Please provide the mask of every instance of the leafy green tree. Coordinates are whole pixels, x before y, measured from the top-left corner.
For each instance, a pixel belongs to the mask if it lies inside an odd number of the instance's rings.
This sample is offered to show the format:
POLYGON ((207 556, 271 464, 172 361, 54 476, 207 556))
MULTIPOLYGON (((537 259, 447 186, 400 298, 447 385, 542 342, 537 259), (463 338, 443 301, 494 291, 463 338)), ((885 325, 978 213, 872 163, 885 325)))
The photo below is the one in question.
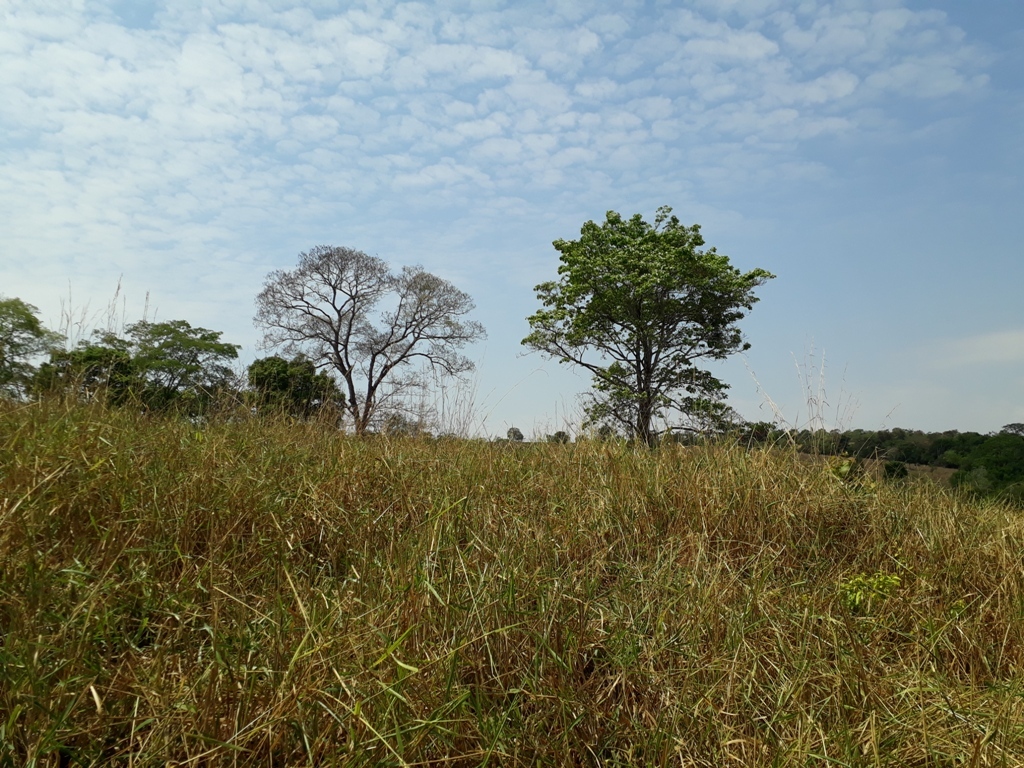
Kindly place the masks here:
POLYGON ((248 369, 248 382, 251 389, 257 396, 260 405, 280 410, 305 419, 325 407, 343 408, 344 397, 334 380, 326 373, 317 371, 312 361, 300 356, 289 361, 278 356, 270 356, 253 362, 248 369))
POLYGON ((559 279, 535 287, 543 308, 528 318, 532 331, 522 343, 561 362, 588 369, 594 380, 587 408, 590 423, 618 423, 632 436, 652 446, 658 437, 653 422, 671 412, 707 412, 707 403, 719 401, 728 386, 696 363, 703 360, 718 360, 748 348, 736 324, 755 303, 754 289, 775 276, 760 268, 744 273, 731 266, 729 259, 712 248, 704 250, 699 225, 683 226, 668 207, 661 207, 652 226, 638 214, 627 220, 610 210, 602 224, 586 222, 577 241, 556 240, 553 245, 560 254, 559 279))
POLYGON ((719 436, 729 433, 740 433, 745 425, 745 421, 736 411, 720 400, 707 398, 691 398, 688 404, 686 413, 688 424, 687 429, 691 432, 709 436, 719 436))
POLYGON ((997 491, 1012 484, 1024 481, 1024 436, 1002 432, 990 437, 973 449, 967 458, 961 465, 960 473, 970 473, 979 468, 984 468, 993 490, 997 491))
POLYGON ((979 496, 987 495, 992 491, 994 486, 987 469, 983 466, 976 466, 970 470, 962 469, 953 474, 950 480, 951 486, 979 496))
POLYGON ((144 407, 156 410, 173 408, 193 415, 205 410, 214 395, 231 387, 235 377, 230 362, 237 358, 239 346, 220 341, 221 333, 203 328, 194 328, 185 320, 157 323, 144 321, 127 326, 125 338, 110 332, 97 332, 91 341, 81 343, 73 350, 52 350, 49 361, 41 366, 33 382, 33 389, 40 393, 56 391, 73 391, 83 399, 105 398, 107 402, 117 405, 135 402, 144 407))
POLYGON ((463 319, 474 309, 473 299, 450 283, 415 266, 392 272, 383 260, 349 248, 320 246, 300 255, 296 269, 270 272, 256 300, 255 324, 264 331, 264 348, 281 348, 288 354, 303 353, 317 365, 332 365, 346 393, 345 405, 358 435, 368 431, 382 405, 416 385, 415 375, 408 374, 414 364, 423 364, 439 374, 456 375, 472 370, 473 365, 459 350, 486 335, 481 324, 463 319))
POLYGON ((748 443, 752 445, 761 445, 770 444, 778 442, 784 438, 785 432, 772 422, 760 421, 761 422, 748 423, 744 426, 741 437, 748 443))
POLYGON ((930 461, 927 463, 942 467, 959 468, 975 448, 988 440, 985 436, 975 432, 968 432, 962 433, 954 430, 941 433, 935 433, 930 436, 932 440, 929 450, 930 461))
POLYGON ((947 450, 934 462, 937 466, 951 468, 959 468, 964 461, 964 457, 953 450, 947 450))
POLYGON ((40 366, 33 385, 36 392, 40 394, 59 391, 64 392, 74 391, 78 397, 87 400, 102 399, 114 405, 123 405, 142 390, 142 382, 130 353, 129 342, 108 333, 96 334, 94 341, 82 342, 74 350, 52 350, 49 361, 40 366))
POLYGON ((523 432, 519 428, 512 426, 507 431, 507 439, 512 442, 523 442, 525 438, 523 432))
POLYGON ((45 353, 62 340, 60 335, 46 329, 37 317, 38 308, 17 298, 0 298, 0 395, 19 397, 23 395, 33 379, 35 370, 32 359, 45 353))
POLYGON ((229 362, 236 359, 240 346, 220 341, 221 333, 203 328, 194 328, 185 320, 176 320, 159 323, 143 321, 127 327, 133 364, 143 382, 142 401, 148 407, 158 409, 173 407, 192 413, 201 412, 209 403, 213 395, 230 387, 235 376, 229 362))

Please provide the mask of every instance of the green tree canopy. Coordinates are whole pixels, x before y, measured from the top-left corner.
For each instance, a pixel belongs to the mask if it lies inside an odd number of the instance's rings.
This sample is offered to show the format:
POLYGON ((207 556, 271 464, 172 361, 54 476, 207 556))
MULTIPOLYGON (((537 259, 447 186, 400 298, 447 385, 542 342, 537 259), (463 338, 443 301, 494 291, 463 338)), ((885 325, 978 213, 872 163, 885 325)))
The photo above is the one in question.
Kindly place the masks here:
POLYGON ((299 355, 290 361, 277 355, 255 360, 248 368, 248 382, 251 389, 257 396, 261 405, 281 410, 296 416, 307 418, 323 407, 331 406, 341 409, 344 405, 344 396, 333 379, 326 373, 317 371, 313 362, 299 355))
POLYGON ((584 368, 593 375, 593 388, 587 408, 591 423, 618 423, 631 435, 651 445, 657 437, 653 422, 673 412, 707 414, 728 386, 696 364, 702 360, 719 360, 747 348, 737 324, 756 301, 753 290, 775 276, 760 268, 744 273, 731 266, 729 259, 712 248, 704 250, 699 225, 683 226, 668 207, 661 207, 652 226, 638 214, 628 220, 611 210, 603 223, 586 222, 577 241, 556 240, 553 245, 560 253, 559 279, 535 287, 543 308, 528 318, 532 331, 522 343, 555 359, 584 368))
POLYGON ((37 308, 17 298, 0 298, 0 395, 18 397, 24 394, 35 373, 32 359, 47 352, 51 348, 62 340, 60 335, 46 329, 37 317, 37 308))
POLYGON ((221 333, 203 328, 194 328, 184 319, 158 323, 143 321, 126 326, 127 339, 110 332, 96 332, 90 341, 80 343, 73 351, 55 350, 51 352, 50 361, 41 366, 34 385, 37 392, 73 390, 86 400, 101 396, 114 405, 134 401, 145 407, 158 410, 173 407, 188 413, 199 413, 205 409, 213 395, 231 385, 234 379, 234 372, 229 363, 237 358, 239 346, 220 341, 221 333))
POLYGON ((40 366, 35 378, 34 389, 39 394, 58 391, 65 392, 73 391, 81 398, 87 400, 102 398, 115 405, 125 404, 140 390, 142 382, 130 353, 129 342, 109 333, 96 333, 92 341, 83 341, 71 350, 52 350, 49 361, 40 366))
POLYGON ((127 339, 110 332, 95 332, 91 340, 80 344, 73 350, 53 350, 47 363, 41 366, 34 385, 38 392, 75 390, 83 398, 103 397, 114 405, 133 401, 148 409, 161 410, 172 408, 191 414, 201 413, 207 408, 214 394, 231 386, 235 375, 229 362, 238 357, 240 345, 221 342, 219 331, 191 327, 186 321, 170 321, 162 324, 143 321, 126 327, 127 339))
POLYGON ((1004 431, 989 437, 974 449, 961 465, 961 472, 968 473, 976 468, 983 467, 996 490, 1014 483, 1024 482, 1024 436, 1004 431))
POLYGON ((212 394, 223 389, 231 384, 234 374, 229 362, 236 359, 240 346, 220 341, 222 333, 203 328, 194 328, 184 319, 158 323, 143 321, 130 325, 126 329, 130 342, 133 364, 144 382, 143 401, 148 407, 161 408, 174 404, 187 406, 186 410, 203 409, 212 394))

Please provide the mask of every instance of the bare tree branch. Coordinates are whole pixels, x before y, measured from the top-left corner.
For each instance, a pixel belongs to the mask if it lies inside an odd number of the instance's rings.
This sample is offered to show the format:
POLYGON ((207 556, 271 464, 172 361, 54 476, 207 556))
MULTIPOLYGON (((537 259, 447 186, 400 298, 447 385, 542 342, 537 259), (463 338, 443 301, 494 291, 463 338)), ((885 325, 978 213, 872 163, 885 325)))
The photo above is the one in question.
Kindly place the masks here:
POLYGON ((383 401, 410 386, 397 372, 416 361, 447 375, 458 375, 473 369, 473 363, 459 353, 464 346, 486 336, 480 323, 462 319, 476 307, 470 297, 450 283, 413 265, 393 274, 383 260, 349 248, 320 246, 300 255, 296 270, 278 270, 270 273, 256 301, 255 324, 264 331, 263 348, 282 348, 290 354, 302 353, 320 367, 333 367, 347 391, 346 406, 358 434, 366 431, 383 401))

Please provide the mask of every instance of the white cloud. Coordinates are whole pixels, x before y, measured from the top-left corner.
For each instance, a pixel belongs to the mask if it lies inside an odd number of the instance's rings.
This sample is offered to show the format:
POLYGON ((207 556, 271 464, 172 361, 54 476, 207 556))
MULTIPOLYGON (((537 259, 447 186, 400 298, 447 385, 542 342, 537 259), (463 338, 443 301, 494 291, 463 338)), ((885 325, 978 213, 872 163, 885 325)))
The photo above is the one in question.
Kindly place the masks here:
POLYGON ((489 180, 487 176, 474 168, 457 164, 449 161, 436 164, 418 169, 414 172, 398 174, 395 178, 396 186, 401 187, 441 187, 446 188, 470 182, 474 187, 489 186, 489 180))
POLYGON ((630 26, 630 22, 622 16, 617 14, 605 14, 589 18, 585 23, 586 27, 600 35, 607 40, 611 40, 619 38, 628 32, 630 26))
POLYGON ((620 88, 619 84, 610 78, 605 77, 592 81, 585 81, 577 83, 574 90, 580 96, 586 99, 600 101, 604 101, 613 97, 619 92, 620 88))
POLYGON ((717 38, 698 38, 688 40, 683 46, 684 52, 696 58, 710 61, 723 60, 755 60, 770 57, 777 53, 779 48, 776 43, 757 33, 737 32, 717 38))
POLYGON ((504 120, 499 119, 503 115, 495 114, 485 119, 464 121, 455 124, 454 129, 457 133, 470 140, 477 140, 477 141, 499 135, 503 132, 503 124, 507 123, 507 118, 504 120))
POLYGON ((504 88, 504 92, 519 109, 530 108, 536 109, 542 113, 555 114, 565 111, 571 107, 572 102, 565 88, 556 83, 548 82, 545 78, 535 76, 530 78, 523 78, 511 83, 504 88))
POLYGON ((479 159, 485 161, 495 161, 505 163, 511 163, 522 159, 522 152, 523 148, 519 141, 503 138, 490 138, 481 142, 472 150, 472 154, 479 159))
POLYGON ((726 74, 712 73, 700 73, 691 77, 689 81, 700 101, 707 103, 720 102, 731 98, 739 94, 741 85, 726 74))
POLYGON ((848 70, 840 69, 828 73, 809 81, 772 84, 766 91, 783 103, 824 104, 842 99, 853 94, 860 82, 859 78, 848 70))
POLYGON ((515 75, 525 69, 525 62, 521 57, 510 52, 470 45, 441 44, 427 46, 399 60, 391 70, 394 85, 402 90, 486 81, 501 80, 515 75), (442 82, 434 82, 438 76, 442 76, 442 82))
POLYGON ((706 11, 720 15, 732 13, 745 17, 758 17, 764 15, 780 6, 779 0, 695 0, 693 5, 706 11))
POLYGON ((1008 365, 1024 363, 1024 329, 1011 329, 1002 331, 990 332, 964 338, 949 339, 933 344, 925 354, 934 367, 943 369, 979 366, 1008 365))
POLYGON ((984 86, 984 61, 942 14, 846 3, 804 7, 764 0, 694 4, 687 10, 620 2, 612 13, 588 3, 564 2, 555 12, 533 3, 321 3, 190 0, 166 5, 142 26, 124 27, 112 9, 99 0, 89 3, 15 2, 0 27, 0 249, 0 280, 19 287, 58 274, 107 286, 121 271, 155 289, 203 295, 204 287, 183 265, 218 283, 235 276, 239 296, 252 288, 253 259, 262 267, 308 238, 379 237, 386 247, 424 226, 405 211, 449 206, 448 218, 502 210, 502 201, 515 200, 509 216, 551 218, 560 204, 574 214, 640 200, 767 189, 787 180, 819 180, 831 172, 826 163, 800 155, 807 138, 900 128, 890 112, 891 97, 954 97, 984 86), (395 216, 385 233, 372 219, 395 216), (36 254, 31 266, 19 255, 36 254))
POLYGON ((928 56, 903 60, 883 70, 875 72, 868 76, 865 82, 867 86, 883 91, 892 91, 903 95, 930 98, 949 96, 956 93, 977 90, 988 84, 988 78, 985 74, 970 76, 966 76, 960 68, 946 56, 928 56))
POLYGON ((673 114, 675 107, 672 100, 666 97, 660 96, 646 98, 634 99, 626 104, 631 113, 645 120, 651 121, 662 119, 669 117, 673 114))

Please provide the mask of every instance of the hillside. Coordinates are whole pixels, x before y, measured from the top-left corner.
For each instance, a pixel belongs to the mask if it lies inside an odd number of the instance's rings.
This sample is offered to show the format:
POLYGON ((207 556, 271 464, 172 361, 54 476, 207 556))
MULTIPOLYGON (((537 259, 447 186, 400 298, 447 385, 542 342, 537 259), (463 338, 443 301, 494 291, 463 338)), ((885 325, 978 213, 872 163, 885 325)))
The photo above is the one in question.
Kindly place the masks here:
POLYGON ((504 445, 460 440, 354 439, 314 425, 245 417, 203 425, 50 402, 28 406, 0 404, 0 625, 4 637, 0 675, 0 765, 774 765, 1018 765, 1024 763, 1024 531, 1023 513, 995 502, 973 502, 933 483, 844 479, 826 463, 800 462, 793 453, 719 446, 638 450, 614 443, 504 445))

